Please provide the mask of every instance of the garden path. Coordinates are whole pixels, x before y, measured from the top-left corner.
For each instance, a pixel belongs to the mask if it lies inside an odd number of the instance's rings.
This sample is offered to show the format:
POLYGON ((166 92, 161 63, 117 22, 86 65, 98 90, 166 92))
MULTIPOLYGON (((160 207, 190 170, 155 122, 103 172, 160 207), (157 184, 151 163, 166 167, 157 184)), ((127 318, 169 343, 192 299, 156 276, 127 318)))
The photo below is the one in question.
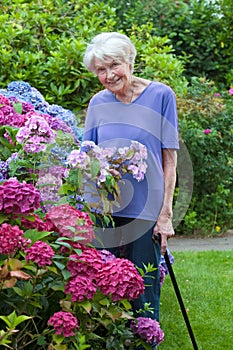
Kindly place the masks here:
POLYGON ((220 237, 195 238, 194 238, 179 236, 178 235, 171 239, 170 239, 168 243, 168 247, 171 252, 180 251, 198 251, 215 250, 219 251, 228 250, 233 250, 233 230, 229 230, 226 234, 220 237))

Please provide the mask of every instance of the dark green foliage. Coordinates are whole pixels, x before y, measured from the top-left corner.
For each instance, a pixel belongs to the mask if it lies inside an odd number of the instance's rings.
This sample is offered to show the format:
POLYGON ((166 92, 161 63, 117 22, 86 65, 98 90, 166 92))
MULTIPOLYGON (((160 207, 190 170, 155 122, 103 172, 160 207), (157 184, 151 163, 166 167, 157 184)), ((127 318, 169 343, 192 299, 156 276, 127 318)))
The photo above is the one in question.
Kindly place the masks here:
POLYGON ((232 18, 233 4, 231 0, 222 0, 208 1, 204 0, 178 1, 163 0, 153 1, 149 0, 123 1, 110 0, 109 3, 116 7, 118 18, 117 24, 121 29, 126 30, 136 23, 140 23, 140 25, 151 22, 153 25, 153 35, 166 36, 170 39, 175 51, 175 55, 182 56, 186 59, 185 74, 189 79, 193 76, 203 76, 214 80, 220 84, 224 83, 230 85, 233 83, 233 59, 232 55, 233 45, 233 25, 232 18))
POLYGON ((91 91, 95 90, 97 83, 83 66, 82 59, 87 41, 99 31, 111 31, 115 23, 114 18, 114 10, 104 3, 91 3, 85 0, 77 1, 48 0, 36 1, 16 1, 5 1, 1 9, 0 22, 1 57, 0 76, 0 87, 5 88, 6 84, 14 80, 23 80, 28 82, 42 93, 48 102, 60 104, 64 107, 72 109, 79 109, 87 104, 91 91))
MULTIPOLYGON (((87 43, 99 32, 117 30, 115 9, 107 3, 99 1, 93 3, 86 0, 77 1, 73 0, 45 0, 27 1, 15 0, 13 1, 5 1, 1 9, 0 22, 0 39, 1 43, 0 52, 1 57, 0 74, 0 87, 5 88, 8 83, 14 80, 23 80, 28 82, 42 93, 48 102, 59 104, 76 112, 85 108, 92 94, 101 88, 99 83, 83 65, 83 56, 87 43)), ((137 67, 139 74, 143 74, 153 79, 158 79, 169 83, 180 92, 184 91, 186 84, 185 79, 181 76, 183 69, 182 63, 174 57, 172 46, 167 39, 152 37, 153 28, 149 26, 140 27, 136 26, 128 33, 134 40, 139 52, 137 67)))
POLYGON ((180 117, 180 134, 188 149, 192 161, 194 176, 194 183, 193 194, 190 207, 183 221, 178 229, 179 232, 200 233, 202 234, 206 232, 217 234, 218 230, 223 231, 227 228, 231 228, 233 224, 232 217, 233 219, 233 165, 232 146, 233 124, 232 113, 233 115, 233 97, 226 91, 219 93, 210 81, 193 79, 192 86, 189 87, 187 96, 177 100, 178 104, 180 117))

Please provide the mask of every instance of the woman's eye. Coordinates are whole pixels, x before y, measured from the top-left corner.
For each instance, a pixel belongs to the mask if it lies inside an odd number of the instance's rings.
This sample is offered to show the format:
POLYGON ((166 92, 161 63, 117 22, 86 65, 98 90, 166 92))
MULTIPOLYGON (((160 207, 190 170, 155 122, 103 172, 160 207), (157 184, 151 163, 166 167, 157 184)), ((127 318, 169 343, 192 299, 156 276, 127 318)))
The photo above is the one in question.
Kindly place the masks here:
POLYGON ((97 68, 97 73, 103 73, 105 70, 105 68, 99 67, 101 68, 97 68))

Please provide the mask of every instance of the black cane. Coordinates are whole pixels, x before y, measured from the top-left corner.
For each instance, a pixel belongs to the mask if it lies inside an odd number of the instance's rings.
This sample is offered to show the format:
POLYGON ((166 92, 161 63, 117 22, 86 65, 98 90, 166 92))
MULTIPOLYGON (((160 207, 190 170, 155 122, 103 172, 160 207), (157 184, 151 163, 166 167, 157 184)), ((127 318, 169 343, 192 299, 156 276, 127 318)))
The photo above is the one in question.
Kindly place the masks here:
MULTIPOLYGON (((164 257, 170 276, 175 292, 177 298, 182 312, 183 317, 185 321, 189 334, 191 340, 193 345, 193 349, 196 350, 198 350, 198 348, 194 335, 188 316, 185 308, 181 294, 178 286, 174 272, 170 261, 169 258, 167 251, 166 250, 164 257)), ((153 238, 158 241, 161 242, 161 235, 154 235, 153 238)))

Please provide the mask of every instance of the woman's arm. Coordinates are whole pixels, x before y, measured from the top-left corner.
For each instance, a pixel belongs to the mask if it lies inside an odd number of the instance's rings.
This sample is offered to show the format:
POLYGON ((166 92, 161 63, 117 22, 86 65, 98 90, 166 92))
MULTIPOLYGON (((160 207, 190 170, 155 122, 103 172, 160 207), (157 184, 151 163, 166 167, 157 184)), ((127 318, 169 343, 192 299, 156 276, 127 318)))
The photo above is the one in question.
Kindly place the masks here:
POLYGON ((172 209, 174 192, 176 181, 177 153, 175 149, 163 149, 162 154, 163 161, 164 183, 164 195, 163 204, 156 224, 154 230, 154 234, 161 234, 161 252, 163 255, 166 251, 167 245, 167 239, 175 234, 172 224, 172 216, 173 214, 172 209))

